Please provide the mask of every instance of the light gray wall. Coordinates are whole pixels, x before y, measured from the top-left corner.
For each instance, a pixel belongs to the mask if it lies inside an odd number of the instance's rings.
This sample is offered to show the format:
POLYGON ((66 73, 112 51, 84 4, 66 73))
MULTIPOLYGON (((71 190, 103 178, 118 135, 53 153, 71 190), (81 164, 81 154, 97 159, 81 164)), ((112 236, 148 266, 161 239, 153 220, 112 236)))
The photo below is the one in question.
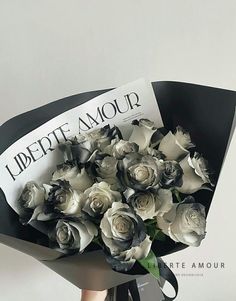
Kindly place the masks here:
MULTIPOLYGON (((236 2, 232 0, 221 1, 217 0, 151 0, 147 1, 135 0, 121 0, 117 1, 107 0, 92 1, 72 0, 63 1, 53 0, 0 0, 0 124, 15 115, 63 97, 85 91, 117 86, 143 76, 150 80, 173 80, 191 82, 232 89, 236 90, 235 72, 236 68, 236 20, 235 16, 236 2)), ((69 283, 35 261, 0 244, 0 301, 32 301, 53 300, 79 300, 79 291, 69 283)), ((222 275, 216 273, 210 278, 205 278, 199 282, 195 277, 182 280, 184 286, 181 290, 188 288, 188 292, 179 297, 180 301, 197 300, 195 295, 189 299, 189 295, 194 289, 210 293, 211 285, 220 286, 222 275)), ((219 297, 219 301, 233 296, 233 283, 230 290, 219 297)), ((226 201, 231 202, 230 186, 225 186, 225 190, 229 195, 226 201)), ((209 294, 204 300, 218 300, 209 294)), ((190 252, 184 251, 183 256, 192 256, 190 252)), ((224 274, 225 279, 230 276, 231 270, 224 274)), ((236 166, 236 160, 230 164, 236 166)))

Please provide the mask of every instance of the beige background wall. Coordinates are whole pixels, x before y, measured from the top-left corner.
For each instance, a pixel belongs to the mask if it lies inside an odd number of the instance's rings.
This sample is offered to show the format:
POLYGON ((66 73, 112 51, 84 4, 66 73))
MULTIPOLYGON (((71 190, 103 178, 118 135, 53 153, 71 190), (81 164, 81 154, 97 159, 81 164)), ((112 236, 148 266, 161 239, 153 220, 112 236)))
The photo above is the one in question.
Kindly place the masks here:
MULTIPOLYGON (((147 1, 135 0, 92 0, 88 1, 72 0, 63 1, 53 0, 10 0, 0 0, 0 124, 15 115, 63 97, 85 91, 117 86, 143 76, 150 80, 173 80, 191 82, 236 90, 236 40, 236 2, 228 0, 177 0, 151 0, 147 1)), ((223 271, 206 271, 203 278, 185 277, 180 279, 181 290, 179 300, 184 301, 191 300, 214 301, 226 299, 233 300, 236 295, 230 277, 235 277, 235 261, 232 256, 235 251, 235 242, 230 251, 225 247, 218 248, 217 240, 227 240, 235 227, 233 210, 235 206, 233 185, 235 180, 231 175, 234 171, 236 164, 235 156, 236 142, 230 151, 232 156, 226 165, 225 178, 221 180, 208 221, 208 238, 199 249, 189 249, 172 257, 167 260, 175 262, 183 259, 191 261, 193 256, 198 260, 207 260, 213 257, 215 261, 227 261, 227 268, 223 271), (221 287, 223 279, 228 281, 227 290, 221 287), (222 220, 221 228, 216 228, 222 220), (225 211, 226 203, 230 210, 225 211)), ((79 291, 69 283, 32 259, 0 244, 0 301, 29 301, 56 300, 79 300, 79 291)))

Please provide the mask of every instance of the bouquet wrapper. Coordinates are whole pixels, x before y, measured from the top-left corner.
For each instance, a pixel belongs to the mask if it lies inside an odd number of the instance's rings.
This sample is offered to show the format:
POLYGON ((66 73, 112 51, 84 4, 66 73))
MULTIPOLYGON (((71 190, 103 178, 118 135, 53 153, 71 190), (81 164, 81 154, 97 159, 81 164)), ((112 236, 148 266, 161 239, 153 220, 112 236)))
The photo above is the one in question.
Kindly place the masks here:
MULTIPOLYGON (((200 152, 207 158, 215 173, 217 182, 227 150, 230 145, 230 141, 235 125, 236 92, 214 88, 178 82, 152 82, 155 95, 162 115, 164 126, 168 129, 173 129, 179 124, 190 131, 193 140, 197 145, 200 152)), ((133 280, 146 273, 138 264, 128 273, 119 273, 112 270, 101 250, 94 250, 77 255, 62 258, 61 253, 44 245, 44 235, 31 226, 22 226, 16 213, 8 204, 3 191, 0 191, 0 242, 6 245, 33 257, 81 289, 102 290, 111 288, 133 280)), ((18 116, 8 121, 0 127, 1 144, 0 149, 0 154, 16 141, 36 128, 60 114, 66 111, 86 102, 109 90, 103 90, 83 93, 62 99, 18 116)), ((186 247, 184 244, 168 241, 164 243, 154 243, 154 252, 160 257, 180 250, 186 247)), ((212 193, 205 191, 200 191, 195 194, 196 199, 206 206, 208 213, 212 200, 212 193)))

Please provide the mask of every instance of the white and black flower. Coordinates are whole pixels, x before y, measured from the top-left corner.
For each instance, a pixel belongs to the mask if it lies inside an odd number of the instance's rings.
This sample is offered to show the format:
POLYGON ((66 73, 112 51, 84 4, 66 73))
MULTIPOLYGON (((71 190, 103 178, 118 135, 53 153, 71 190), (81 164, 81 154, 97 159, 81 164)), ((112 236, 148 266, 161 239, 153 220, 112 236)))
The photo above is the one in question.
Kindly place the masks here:
POLYGON ((66 220, 62 219, 57 222, 55 232, 55 239, 61 250, 67 252, 71 250, 81 252, 90 244, 95 236, 97 236, 98 232, 96 227, 92 222, 85 220, 66 220))
POLYGON ((85 168, 79 168, 74 162, 68 161, 58 166, 57 165, 57 169, 53 174, 52 179, 52 183, 58 180, 65 180, 69 182, 71 186, 74 190, 82 191, 82 192, 92 185, 93 184, 93 180, 92 179, 88 174, 85 168))
POLYGON ((107 182, 113 190, 118 190, 120 186, 117 177, 117 166, 118 162, 117 159, 111 156, 106 156, 99 159, 95 160, 95 164, 96 178, 98 182, 107 182))
POLYGON ((139 147, 139 151, 141 151, 145 149, 150 146, 152 136, 157 130, 158 129, 154 126, 154 122, 151 121, 147 119, 140 119, 139 121, 135 121, 133 124, 133 130, 129 139, 130 142, 132 142, 136 143, 139 147))
POLYGON ((98 151, 103 151, 105 147, 106 147, 110 144, 111 140, 117 137, 121 137, 121 133, 117 127, 109 128, 111 126, 107 125, 102 128, 94 130, 88 133, 79 134, 72 139, 69 140, 65 143, 60 145, 60 149, 65 153, 66 160, 70 161, 75 160, 79 163, 83 164, 87 162, 95 160, 95 156, 98 151))
POLYGON ((159 228, 167 235, 176 242, 180 242, 184 244, 197 247, 205 237, 206 225, 206 219, 205 208, 202 204, 198 203, 194 203, 194 199, 191 197, 189 197, 184 200, 184 202, 179 204, 175 204, 169 212, 162 216, 157 216, 157 223, 159 228))
POLYGON ((126 204, 119 202, 114 202, 111 208, 107 210, 102 219, 100 226, 102 235, 102 239, 104 243, 108 250, 109 255, 108 260, 116 270, 125 271, 131 269, 134 264, 136 260, 146 258, 150 250, 151 246, 151 241, 149 237, 145 232, 145 227, 143 222, 141 218, 137 215, 133 209, 126 204))
POLYGON ((105 182, 99 182, 101 183, 96 183, 91 187, 84 191, 83 197, 83 201, 82 210, 88 214, 92 217, 98 217, 103 215, 106 211, 106 210, 112 206, 113 202, 117 202, 121 201, 121 195, 118 191, 111 190, 110 185, 105 182))
POLYGON ((40 187, 36 182, 32 181, 31 181, 27 183, 26 184, 20 197, 20 204, 22 208, 27 209, 34 209, 38 206, 44 203, 45 197, 45 191, 44 187, 40 187))
POLYGON ((146 151, 140 152, 145 155, 150 155, 158 159, 159 160, 163 160, 165 159, 165 155, 160 151, 156 149, 149 147, 144 150, 146 151))
POLYGON ((119 162, 119 168, 122 180, 126 186, 136 190, 145 190, 149 188, 158 188, 161 177, 161 169, 160 167, 161 163, 155 158, 149 155, 144 156, 138 153, 130 153, 125 156, 124 159, 119 162))
POLYGON ((172 194, 170 190, 164 189, 159 189, 158 191, 154 192, 149 190, 136 192, 129 197, 127 201, 127 203, 131 205, 134 209, 137 214, 144 220, 151 219, 157 216, 158 215, 162 215, 169 211, 172 208, 173 202, 172 194))
POLYGON ((182 158, 188 154, 188 149, 194 147, 195 145, 191 142, 191 138, 189 133, 182 128, 182 127, 178 126, 176 129, 176 133, 174 135, 170 130, 167 135, 164 136, 159 145, 159 150, 165 155, 167 160, 178 160, 182 158))
POLYGON ((200 155, 196 152, 195 152, 193 157, 192 159, 190 155, 187 155, 180 163, 180 165, 183 171, 183 182, 181 186, 176 188, 178 191, 185 194, 191 194, 201 189, 207 188, 208 187, 204 184, 210 184, 210 186, 214 186, 214 185, 211 180, 210 176, 211 176, 208 166, 208 162, 200 155))
POLYGON ((83 164, 93 159, 97 151, 97 145, 95 141, 90 139, 91 140, 87 139, 86 135, 81 134, 67 141, 66 142, 59 145, 60 150, 64 152, 65 161, 77 161, 80 165, 80 163, 83 164))
POLYGON ((97 146, 98 149, 103 152, 105 148, 109 145, 113 139, 121 139, 122 137, 120 130, 115 126, 112 128, 111 129, 109 125, 107 125, 102 128, 94 130, 93 131, 86 134, 86 138, 95 142, 97 146))
POLYGON ((110 142, 112 143, 104 149, 104 153, 106 153, 110 155, 115 157, 117 159, 122 159, 126 154, 134 152, 138 152, 139 148, 139 147, 136 143, 124 140, 114 139, 110 142))
POLYGON ((175 161, 162 161, 161 169, 162 169, 161 177, 160 182, 160 186, 163 188, 168 189, 173 187, 177 187, 181 186, 183 182, 182 178, 183 174, 183 171, 179 163, 175 161))
POLYGON ((64 180, 59 180, 53 184, 52 185, 48 195, 48 198, 45 203, 44 209, 44 213, 48 215, 58 214, 59 215, 67 215, 80 216, 81 214, 81 200, 82 194, 80 194, 70 186, 69 182, 64 180))

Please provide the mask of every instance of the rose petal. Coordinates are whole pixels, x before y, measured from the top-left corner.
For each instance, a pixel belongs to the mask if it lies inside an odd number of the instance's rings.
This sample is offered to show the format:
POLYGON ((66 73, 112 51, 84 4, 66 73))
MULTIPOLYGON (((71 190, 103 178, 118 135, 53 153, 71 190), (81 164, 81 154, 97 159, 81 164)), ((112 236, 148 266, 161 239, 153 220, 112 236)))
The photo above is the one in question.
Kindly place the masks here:
POLYGON ((134 125, 133 131, 129 139, 130 142, 132 142, 136 143, 139 147, 139 151, 141 151, 148 147, 150 144, 152 135, 156 132, 156 129, 153 129, 155 130, 142 126, 140 126, 134 125))
POLYGON ((201 186, 205 183, 200 176, 197 175, 194 169, 194 168, 191 167, 189 163, 189 158, 191 161, 190 155, 187 155, 180 163, 180 165, 183 170, 183 175, 182 177, 183 183, 181 187, 176 187, 177 190, 182 193, 187 194, 191 194, 199 190, 205 188, 201 186))

